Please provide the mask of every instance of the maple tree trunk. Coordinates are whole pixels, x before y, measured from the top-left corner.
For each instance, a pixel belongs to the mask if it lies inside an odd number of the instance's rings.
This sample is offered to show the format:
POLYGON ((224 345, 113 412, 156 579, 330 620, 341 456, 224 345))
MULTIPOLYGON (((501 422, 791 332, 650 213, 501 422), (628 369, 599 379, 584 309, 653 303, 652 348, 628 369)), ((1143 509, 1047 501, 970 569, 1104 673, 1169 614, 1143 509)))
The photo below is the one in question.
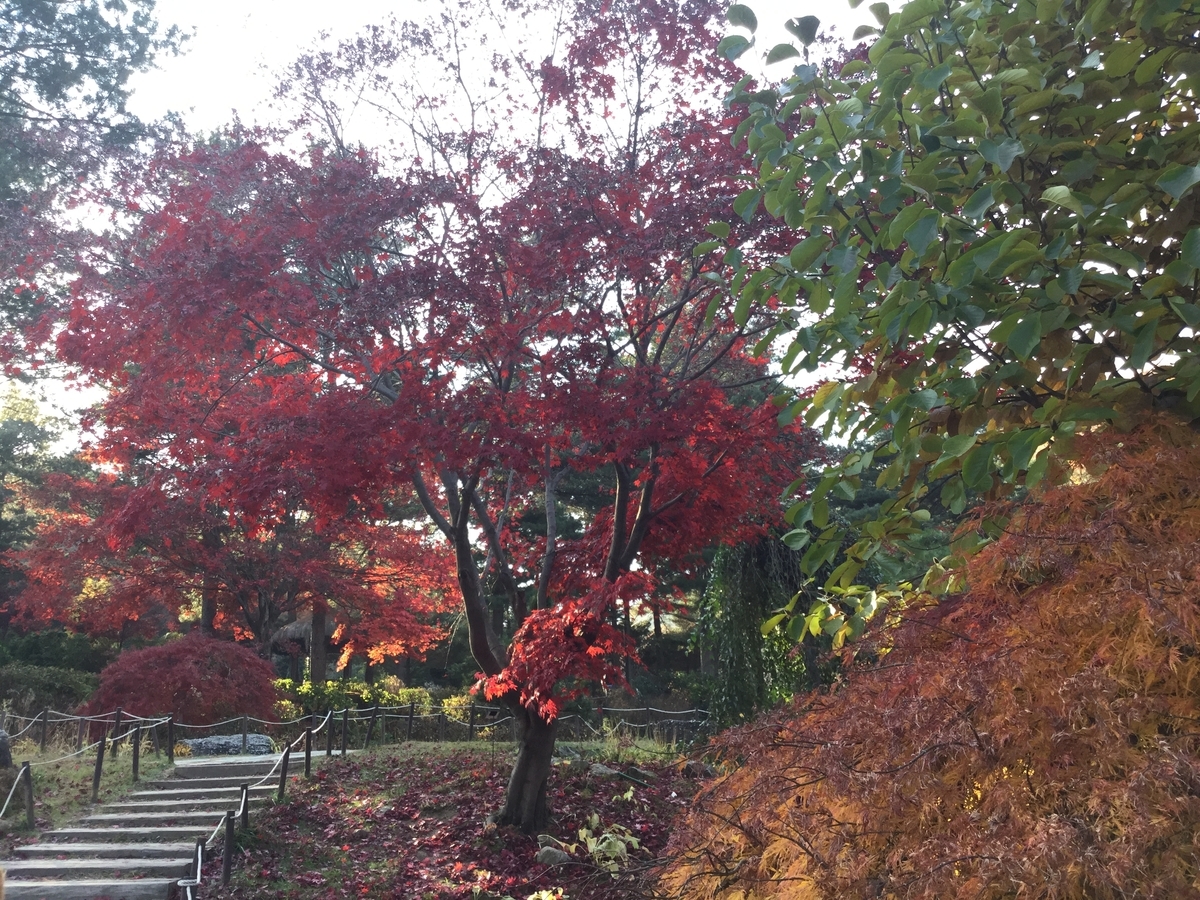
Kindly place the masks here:
POLYGON ((528 834, 534 834, 545 829, 549 818, 546 794, 557 730, 557 721, 548 724, 534 712, 518 707, 514 711, 518 727, 518 755, 507 789, 505 805, 498 819, 498 824, 513 825, 528 834))
POLYGON ((313 603, 313 611, 311 628, 309 653, 310 657, 310 680, 313 684, 324 683, 326 679, 327 664, 326 653, 326 616, 327 608, 324 600, 316 599, 313 603))
POLYGON ((202 589, 201 598, 201 610, 200 627, 202 631, 210 636, 216 636, 215 619, 217 608, 215 588, 209 579, 205 579, 202 589))

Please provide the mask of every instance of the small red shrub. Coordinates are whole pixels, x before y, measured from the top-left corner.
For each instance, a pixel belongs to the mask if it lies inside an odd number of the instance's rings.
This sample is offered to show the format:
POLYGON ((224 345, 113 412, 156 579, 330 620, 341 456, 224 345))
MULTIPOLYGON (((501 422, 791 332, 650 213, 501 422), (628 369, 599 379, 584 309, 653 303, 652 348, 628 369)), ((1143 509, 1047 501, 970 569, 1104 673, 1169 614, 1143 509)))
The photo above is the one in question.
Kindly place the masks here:
POLYGON ((208 637, 198 630, 159 646, 124 652, 101 672, 99 689, 82 708, 86 714, 98 714, 110 711, 119 706, 129 712, 144 716, 173 713, 180 723, 199 725, 243 715, 271 719, 276 698, 273 667, 245 645, 208 637))

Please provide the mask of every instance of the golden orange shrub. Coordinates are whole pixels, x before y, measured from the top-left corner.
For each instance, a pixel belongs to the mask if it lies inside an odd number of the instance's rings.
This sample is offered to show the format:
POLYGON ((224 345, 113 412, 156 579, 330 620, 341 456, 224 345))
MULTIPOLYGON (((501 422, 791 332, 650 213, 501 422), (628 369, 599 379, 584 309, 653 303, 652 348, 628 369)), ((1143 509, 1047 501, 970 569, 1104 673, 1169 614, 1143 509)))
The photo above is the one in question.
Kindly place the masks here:
POLYGON ((1013 511, 1005 535, 968 562, 968 592, 906 613, 900 626, 857 648, 858 660, 838 689, 810 696, 716 740, 729 772, 706 788, 673 837, 673 861, 661 875, 661 888, 673 898, 760 898, 1179 898, 1200 896, 1200 615, 1200 449, 1195 432, 1159 424, 1130 435, 1110 433, 1080 438, 1081 469, 1073 484, 1044 491, 1013 511))

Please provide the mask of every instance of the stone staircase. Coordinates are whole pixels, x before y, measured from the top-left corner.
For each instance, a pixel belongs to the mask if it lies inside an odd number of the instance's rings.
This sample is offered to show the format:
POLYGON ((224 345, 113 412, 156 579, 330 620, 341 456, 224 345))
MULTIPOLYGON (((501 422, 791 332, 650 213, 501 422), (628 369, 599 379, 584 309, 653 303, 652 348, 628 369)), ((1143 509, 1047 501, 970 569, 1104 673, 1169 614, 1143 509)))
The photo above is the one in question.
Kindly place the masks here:
MULTIPOLYGON (((177 759, 172 774, 165 779, 145 782, 145 787, 116 802, 101 805, 73 826, 42 833, 38 842, 16 848, 19 859, 1 863, 7 872, 5 900, 166 900, 177 895, 176 882, 192 875, 196 840, 207 840, 228 810, 238 810, 242 784, 250 783, 251 808, 271 801, 278 781, 254 787, 275 765, 278 755, 265 756, 177 759)), ((208 861, 203 870, 205 884, 220 878, 220 861, 208 861)))

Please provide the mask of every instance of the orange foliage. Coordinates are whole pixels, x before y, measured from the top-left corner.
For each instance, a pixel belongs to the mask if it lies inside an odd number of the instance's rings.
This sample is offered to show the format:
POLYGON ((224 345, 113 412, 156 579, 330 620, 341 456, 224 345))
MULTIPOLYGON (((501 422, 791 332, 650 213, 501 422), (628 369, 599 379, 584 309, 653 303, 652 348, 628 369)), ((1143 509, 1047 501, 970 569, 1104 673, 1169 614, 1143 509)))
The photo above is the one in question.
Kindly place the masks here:
POLYGON ((1044 492, 1014 511, 1006 534, 968 563, 969 593, 907 613, 898 628, 877 637, 870 665, 859 660, 838 690, 798 699, 792 706, 716 740, 730 771, 706 789, 673 837, 674 858, 661 881, 670 896, 692 898, 1038 898, 1195 897, 1200 890, 1200 615, 1200 450, 1194 433, 1161 425, 1132 434, 1081 438, 1082 468, 1076 484, 1044 492))

